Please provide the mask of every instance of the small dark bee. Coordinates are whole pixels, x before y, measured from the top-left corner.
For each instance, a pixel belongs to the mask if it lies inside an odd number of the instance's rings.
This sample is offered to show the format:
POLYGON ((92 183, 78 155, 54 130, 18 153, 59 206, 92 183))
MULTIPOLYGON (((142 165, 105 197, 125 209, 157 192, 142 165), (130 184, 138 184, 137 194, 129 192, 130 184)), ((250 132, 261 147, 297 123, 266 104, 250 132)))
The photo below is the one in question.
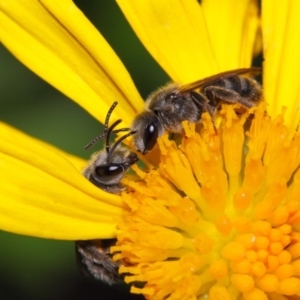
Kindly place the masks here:
POLYGON ((137 155, 126 147, 122 146, 121 143, 126 138, 135 133, 135 131, 132 131, 118 139, 111 148, 110 143, 110 138, 112 133, 117 133, 123 131, 129 131, 129 128, 123 128, 115 130, 114 129, 122 120, 118 120, 108 127, 109 118, 113 110, 116 106, 118 102, 114 102, 107 115, 104 128, 104 133, 98 136, 84 148, 87 149, 93 146, 98 141, 103 138, 105 138, 105 149, 94 154, 93 155, 87 168, 83 171, 83 175, 99 188, 105 191, 116 194, 120 193, 125 188, 119 183, 129 168, 138 161, 137 155))
POLYGON ((134 142, 136 149, 144 154, 148 152, 155 146, 158 137, 162 135, 165 131, 176 133, 182 133, 182 121, 186 120, 193 123, 200 122, 202 113, 207 112, 213 117, 222 103, 238 103, 245 108, 250 108, 258 104, 261 99, 262 93, 261 86, 253 77, 259 74, 261 70, 260 68, 244 68, 220 73, 215 75, 180 87, 177 83, 172 83, 162 87, 160 89, 149 96, 146 102, 146 110, 137 116, 134 121, 131 130, 137 132, 134 136, 134 142))
MULTIPOLYGON (((92 147, 100 139, 105 138, 105 149, 99 152, 94 154, 88 166, 83 173, 86 178, 99 188, 110 193, 118 194, 125 189, 120 183, 127 170, 138 161, 137 155, 124 146, 121 146, 121 142, 126 138, 135 133, 133 130, 117 140, 111 148, 110 143, 110 138, 112 133, 116 133, 124 131, 130 131, 130 128, 113 129, 122 121, 118 120, 108 127, 109 119, 112 112, 118 102, 114 102, 107 114, 104 127, 104 132, 87 145, 85 149, 92 147)), ((110 251, 110 247, 116 243, 116 239, 107 239, 103 240, 75 241, 77 261, 79 268, 84 275, 89 276, 107 283, 112 284, 122 280, 122 276, 118 274, 119 262, 113 261, 110 251)))

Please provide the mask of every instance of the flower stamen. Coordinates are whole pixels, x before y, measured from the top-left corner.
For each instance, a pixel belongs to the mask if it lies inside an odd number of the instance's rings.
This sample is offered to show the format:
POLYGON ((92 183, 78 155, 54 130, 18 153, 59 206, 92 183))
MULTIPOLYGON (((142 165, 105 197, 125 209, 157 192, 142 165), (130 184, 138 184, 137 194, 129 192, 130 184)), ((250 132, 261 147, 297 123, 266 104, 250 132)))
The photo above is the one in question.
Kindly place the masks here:
POLYGON ((158 140, 161 153, 159 168, 145 172, 134 167, 141 179, 134 182, 124 178, 124 181, 131 191, 123 194, 123 199, 128 206, 130 213, 124 223, 119 226, 118 243, 111 251, 116 252, 114 259, 119 259, 124 263, 119 272, 127 273, 126 282, 133 283, 132 292, 145 294, 146 299, 197 299, 208 294, 211 299, 229 299, 231 295, 242 296, 247 299, 265 299, 271 295, 298 295, 300 291, 300 281, 297 277, 300 273, 300 215, 298 211, 300 207, 299 194, 299 136, 288 130, 284 123, 283 114, 272 120, 265 112, 263 105, 241 114, 237 114, 235 105, 223 105, 219 115, 221 119, 216 133, 212 120, 208 114, 203 114, 202 124, 201 128, 187 122, 183 122, 184 134, 179 145, 165 135, 158 140), (143 288, 135 284, 143 281, 143 288))

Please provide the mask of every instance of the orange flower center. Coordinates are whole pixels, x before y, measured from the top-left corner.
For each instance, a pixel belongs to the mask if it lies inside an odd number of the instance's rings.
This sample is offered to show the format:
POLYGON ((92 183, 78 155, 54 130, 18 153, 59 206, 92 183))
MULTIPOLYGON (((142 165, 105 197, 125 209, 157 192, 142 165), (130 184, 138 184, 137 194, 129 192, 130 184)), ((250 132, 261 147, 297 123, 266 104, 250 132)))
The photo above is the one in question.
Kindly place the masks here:
POLYGON ((263 105, 239 115, 235 112, 236 106, 224 105, 218 117, 219 125, 216 130, 208 114, 203 114, 201 126, 184 122, 184 133, 179 145, 165 135, 159 139, 160 157, 159 166, 146 172, 134 167, 139 179, 135 181, 124 180, 131 191, 122 195, 129 208, 129 213, 124 223, 120 225, 117 245, 111 250, 116 253, 114 258, 122 261, 120 272, 127 273, 126 282, 133 283, 132 292, 145 294, 146 299, 201 299, 209 295, 209 299, 284 299, 282 296, 300 295, 300 212, 300 172, 298 171, 300 162, 300 141, 299 134, 291 132, 284 124, 283 113, 273 120, 265 113, 263 105))

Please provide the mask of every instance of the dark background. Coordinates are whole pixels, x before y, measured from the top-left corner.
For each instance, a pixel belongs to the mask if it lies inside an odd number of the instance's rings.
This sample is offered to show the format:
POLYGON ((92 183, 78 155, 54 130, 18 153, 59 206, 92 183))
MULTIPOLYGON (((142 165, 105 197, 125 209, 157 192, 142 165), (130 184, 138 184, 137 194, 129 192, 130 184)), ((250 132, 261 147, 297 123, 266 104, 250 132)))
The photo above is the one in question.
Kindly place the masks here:
MULTIPOLYGON (((142 299, 136 296, 130 296, 126 291, 126 287, 120 286, 109 287, 97 282, 81 277, 78 272, 75 261, 74 243, 70 242, 46 240, 15 235, 0 231, 0 300, 23 299, 73 299, 142 299)), ((83 151, 83 146, 101 131, 100 123, 74 103, 37 77, 20 63, 0 44, 0 88, 1 92, 0 103, 0 119, 33 136, 54 144, 64 150, 82 157, 88 158, 90 152, 83 151)), ((169 80, 167 76, 145 50, 132 31, 115 2, 111 0, 79 0, 75 2, 84 12, 91 21, 101 32, 120 57, 131 74, 140 92, 144 98, 152 91, 169 80)))

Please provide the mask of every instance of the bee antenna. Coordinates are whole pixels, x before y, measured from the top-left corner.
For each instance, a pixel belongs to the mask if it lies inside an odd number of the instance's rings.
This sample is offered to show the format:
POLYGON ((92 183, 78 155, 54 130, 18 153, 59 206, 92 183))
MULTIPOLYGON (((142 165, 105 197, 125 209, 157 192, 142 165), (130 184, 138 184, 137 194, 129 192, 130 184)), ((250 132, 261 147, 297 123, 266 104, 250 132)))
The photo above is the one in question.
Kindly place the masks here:
POLYGON ((83 148, 86 150, 90 148, 97 142, 101 139, 107 136, 108 129, 108 125, 110 117, 115 107, 117 106, 118 102, 115 101, 110 108, 106 116, 105 122, 104 125, 104 132, 100 135, 98 136, 94 139, 87 145, 83 148))
MULTIPOLYGON (((86 150, 90 148, 99 140, 104 137, 105 137, 104 134, 102 134, 98 136, 92 141, 87 145, 83 148, 85 149, 86 149, 86 150)), ((131 129, 129 128, 122 128, 120 129, 114 130, 110 133, 114 133, 114 134, 124 131, 128 131, 131 129)))
POLYGON ((112 155, 115 150, 120 143, 125 139, 130 136, 136 133, 138 131, 132 131, 127 134, 121 137, 115 142, 113 146, 110 150, 107 156, 107 163, 109 163, 112 155))
MULTIPOLYGON (((109 153, 110 151, 110 146, 109 141, 111 133, 112 135, 113 130, 118 124, 122 122, 122 120, 120 119, 116 121, 108 128, 108 129, 106 133, 106 137, 105 146, 106 152, 109 153)), ((116 131, 118 131, 117 129, 116 131)))
POLYGON ((106 116, 105 122, 104 125, 104 135, 105 137, 109 129, 108 126, 110 117, 115 107, 117 106, 118 102, 115 101, 110 108, 106 116))
POLYGON ((90 148, 97 142, 102 138, 105 137, 105 134, 102 134, 98 136, 89 143, 89 144, 84 147, 85 151, 86 150, 90 148))

